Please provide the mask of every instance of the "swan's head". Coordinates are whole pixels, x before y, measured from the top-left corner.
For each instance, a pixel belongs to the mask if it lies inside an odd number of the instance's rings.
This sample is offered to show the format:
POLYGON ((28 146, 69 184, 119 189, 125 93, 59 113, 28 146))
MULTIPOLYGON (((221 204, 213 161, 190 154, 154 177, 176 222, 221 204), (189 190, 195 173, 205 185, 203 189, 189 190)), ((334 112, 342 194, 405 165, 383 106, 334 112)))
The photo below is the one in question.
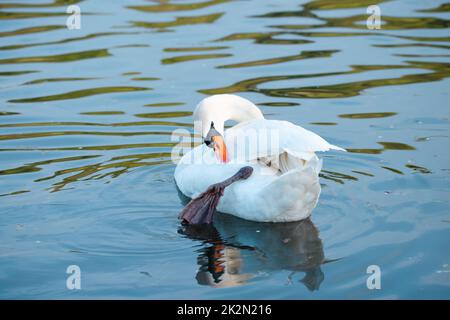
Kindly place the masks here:
POLYGON ((228 162, 228 154, 226 146, 222 135, 216 130, 214 126, 214 122, 211 122, 211 125, 209 130, 205 138, 204 137, 204 142, 206 145, 214 150, 219 160, 220 160, 224 163, 228 162))
POLYGON ((226 120, 232 120, 240 122, 258 119, 264 119, 262 112, 253 103, 248 100, 238 96, 229 94, 212 95, 204 99, 198 104, 194 112, 194 130, 202 135, 203 140, 205 144, 215 149, 216 152, 221 160, 227 159, 225 142, 223 141, 224 133, 224 128, 226 120), (216 149, 221 148, 220 152, 216 149))

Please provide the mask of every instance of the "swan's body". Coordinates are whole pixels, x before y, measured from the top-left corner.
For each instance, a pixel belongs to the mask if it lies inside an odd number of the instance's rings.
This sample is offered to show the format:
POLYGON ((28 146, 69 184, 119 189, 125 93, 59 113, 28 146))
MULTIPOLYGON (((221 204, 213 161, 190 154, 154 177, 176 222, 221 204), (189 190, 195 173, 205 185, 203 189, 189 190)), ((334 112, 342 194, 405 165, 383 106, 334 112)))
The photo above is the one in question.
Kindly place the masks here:
POLYGON ((250 101, 234 95, 216 95, 204 99, 197 107, 194 113, 195 129, 205 137, 209 129, 209 124, 213 122, 218 132, 222 134, 228 151, 228 163, 221 163, 212 149, 203 144, 193 149, 182 157, 175 171, 175 180, 180 191, 188 197, 195 198, 213 184, 223 181, 231 176, 244 166, 253 166, 253 173, 248 179, 237 182, 227 187, 217 207, 217 211, 228 213, 248 220, 270 222, 297 221, 308 217, 316 205, 321 190, 318 177, 322 163, 315 154, 316 151, 339 150, 343 149, 330 144, 316 134, 286 121, 266 120, 259 109, 250 101), (224 123, 229 119, 241 122, 224 132, 224 123))

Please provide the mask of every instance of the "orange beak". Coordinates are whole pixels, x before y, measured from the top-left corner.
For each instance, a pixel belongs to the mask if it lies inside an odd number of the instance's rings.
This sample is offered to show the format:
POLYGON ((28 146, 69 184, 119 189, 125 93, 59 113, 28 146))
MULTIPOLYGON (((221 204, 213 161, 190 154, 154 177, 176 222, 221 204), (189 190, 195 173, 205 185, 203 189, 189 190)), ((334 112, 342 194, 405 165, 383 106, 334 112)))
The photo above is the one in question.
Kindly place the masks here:
POLYGON ((214 150, 219 160, 223 163, 227 163, 228 161, 228 155, 226 146, 222 136, 219 135, 211 137, 214 144, 214 150))

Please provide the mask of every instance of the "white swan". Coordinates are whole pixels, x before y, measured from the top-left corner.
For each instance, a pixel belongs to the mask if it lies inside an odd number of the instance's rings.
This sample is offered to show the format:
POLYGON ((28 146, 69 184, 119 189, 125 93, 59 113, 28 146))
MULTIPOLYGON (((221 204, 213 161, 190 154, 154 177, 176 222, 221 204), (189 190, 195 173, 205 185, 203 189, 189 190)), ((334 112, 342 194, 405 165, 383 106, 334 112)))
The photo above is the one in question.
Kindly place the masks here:
POLYGON ((243 166, 252 166, 253 172, 248 179, 236 182, 228 186, 218 204, 217 210, 249 220, 267 222, 278 222, 297 221, 309 217, 317 203, 321 189, 318 176, 323 162, 316 156, 315 151, 326 151, 332 149, 346 151, 341 148, 330 144, 318 135, 301 127, 286 121, 266 120, 258 107, 248 100, 235 95, 223 94, 208 97, 200 102, 194 112, 194 129, 201 134, 205 142, 191 150, 182 157, 175 170, 175 181, 180 191, 189 198, 196 198, 212 185, 220 182, 232 176, 243 166), (238 124, 224 131, 224 127, 226 120, 235 120, 238 124))

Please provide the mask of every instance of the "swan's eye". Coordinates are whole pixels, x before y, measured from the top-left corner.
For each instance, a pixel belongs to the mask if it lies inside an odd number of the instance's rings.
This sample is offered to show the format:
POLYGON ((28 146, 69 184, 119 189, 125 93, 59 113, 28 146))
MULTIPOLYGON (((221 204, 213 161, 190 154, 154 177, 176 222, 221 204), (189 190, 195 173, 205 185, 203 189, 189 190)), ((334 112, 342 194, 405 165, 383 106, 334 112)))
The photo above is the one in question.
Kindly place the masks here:
POLYGON ((204 140, 204 142, 207 146, 211 146, 210 145, 212 141, 210 140, 204 140))

